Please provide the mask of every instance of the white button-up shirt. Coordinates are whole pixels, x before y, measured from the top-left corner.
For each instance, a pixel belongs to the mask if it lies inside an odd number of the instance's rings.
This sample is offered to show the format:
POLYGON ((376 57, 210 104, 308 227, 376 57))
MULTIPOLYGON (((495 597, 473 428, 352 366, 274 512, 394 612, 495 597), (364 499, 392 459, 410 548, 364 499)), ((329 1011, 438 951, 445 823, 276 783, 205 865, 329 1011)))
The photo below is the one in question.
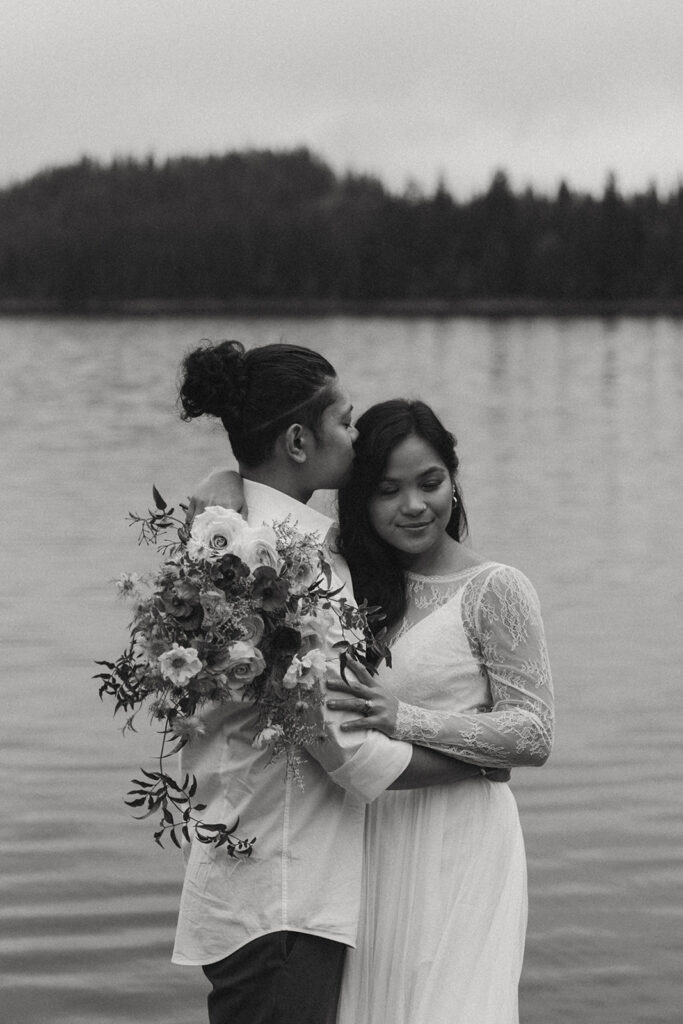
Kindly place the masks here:
MULTIPOLYGON (((224 850, 193 841, 189 846, 173 959, 176 964, 198 965, 216 962, 261 935, 280 930, 307 932, 354 946, 360 902, 364 806, 385 790, 408 767, 413 747, 373 731, 341 732, 339 723, 350 714, 326 711, 329 738, 302 752, 303 789, 287 775, 283 758, 269 765, 270 751, 252 748, 257 716, 252 704, 237 702, 209 706, 201 714, 207 732, 191 741, 181 752, 181 772, 197 777, 196 801, 207 805, 202 813, 203 821, 231 823, 239 815, 239 835, 257 839, 251 858, 230 859, 224 850)), ((269 523, 290 516, 304 532, 317 532, 322 542, 327 536, 333 521, 319 512, 278 491, 251 481, 244 482, 249 524, 269 523)), ((352 598, 347 568, 341 559, 330 556, 335 586, 345 583, 348 599, 352 598)), ((330 646, 342 637, 332 627, 328 640, 330 646)), ((330 662, 330 671, 339 674, 337 658, 330 662)))

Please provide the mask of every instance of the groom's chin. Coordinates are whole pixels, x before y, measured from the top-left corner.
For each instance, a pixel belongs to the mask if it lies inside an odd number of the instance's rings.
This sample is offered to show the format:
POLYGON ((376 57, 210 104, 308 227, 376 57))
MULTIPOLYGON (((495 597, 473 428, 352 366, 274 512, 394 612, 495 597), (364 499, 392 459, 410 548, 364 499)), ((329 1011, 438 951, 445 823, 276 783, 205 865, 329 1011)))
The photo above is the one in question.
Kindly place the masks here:
POLYGON ((352 474, 353 462, 350 462, 347 468, 338 480, 336 487, 338 489, 343 487, 350 482, 351 474, 352 474))

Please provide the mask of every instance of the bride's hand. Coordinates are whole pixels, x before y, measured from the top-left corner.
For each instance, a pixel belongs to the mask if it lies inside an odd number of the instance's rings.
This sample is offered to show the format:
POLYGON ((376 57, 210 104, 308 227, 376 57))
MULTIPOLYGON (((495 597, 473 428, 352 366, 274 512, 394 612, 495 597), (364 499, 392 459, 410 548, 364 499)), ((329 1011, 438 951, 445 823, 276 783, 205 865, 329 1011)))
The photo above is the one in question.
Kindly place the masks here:
POLYGON ((342 723, 340 728, 345 731, 356 729, 376 729, 391 737, 395 733, 398 704, 398 699, 381 685, 361 664, 348 656, 343 674, 347 684, 327 682, 328 689, 342 691, 346 696, 326 700, 326 706, 331 710, 359 712, 361 717, 351 719, 342 723))
POLYGON ((242 479, 239 474, 232 470, 220 469, 212 472, 199 483, 190 499, 186 516, 186 528, 190 528, 194 518, 210 506, 220 506, 236 510, 246 517, 246 509, 242 484, 242 479))

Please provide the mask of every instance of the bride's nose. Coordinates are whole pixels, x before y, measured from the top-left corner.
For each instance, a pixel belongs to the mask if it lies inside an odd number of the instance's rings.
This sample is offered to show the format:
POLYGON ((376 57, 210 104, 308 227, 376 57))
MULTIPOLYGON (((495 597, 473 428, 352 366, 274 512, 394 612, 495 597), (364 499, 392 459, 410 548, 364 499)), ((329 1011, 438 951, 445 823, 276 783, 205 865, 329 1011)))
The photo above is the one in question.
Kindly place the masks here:
POLYGON ((401 510, 405 515, 412 516, 416 516, 421 515, 425 511, 427 507, 423 497, 418 491, 412 491, 405 494, 401 510))

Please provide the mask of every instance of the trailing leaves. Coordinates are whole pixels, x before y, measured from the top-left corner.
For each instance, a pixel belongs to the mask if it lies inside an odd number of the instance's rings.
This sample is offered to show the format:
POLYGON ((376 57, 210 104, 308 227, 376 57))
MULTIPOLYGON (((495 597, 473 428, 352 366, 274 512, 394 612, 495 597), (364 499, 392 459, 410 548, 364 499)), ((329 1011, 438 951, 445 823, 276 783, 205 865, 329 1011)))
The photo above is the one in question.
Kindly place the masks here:
POLYGON ((195 839, 204 844, 225 849, 228 856, 251 856, 256 839, 246 839, 237 834, 239 818, 231 825, 206 823, 198 816, 207 806, 200 803, 193 804, 192 799, 197 789, 196 777, 186 774, 181 785, 174 777, 162 770, 151 772, 141 768, 144 779, 132 779, 135 788, 129 790, 123 803, 136 810, 144 809, 143 813, 132 815, 141 821, 155 814, 159 815, 158 827, 152 837, 162 849, 166 838, 180 849, 182 837, 187 843, 195 839))

